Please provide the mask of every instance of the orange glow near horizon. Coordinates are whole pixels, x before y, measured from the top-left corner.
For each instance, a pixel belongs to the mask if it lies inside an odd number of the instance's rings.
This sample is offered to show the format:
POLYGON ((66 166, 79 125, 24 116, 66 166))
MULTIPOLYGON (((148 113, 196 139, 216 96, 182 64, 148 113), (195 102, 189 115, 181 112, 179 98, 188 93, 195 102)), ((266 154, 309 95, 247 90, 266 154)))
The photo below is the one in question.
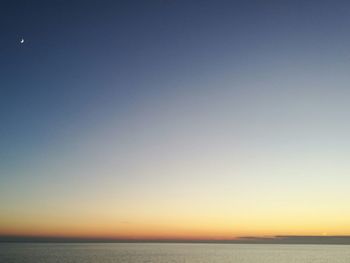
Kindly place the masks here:
POLYGON ((164 240, 168 239, 191 240, 231 240, 243 236, 266 236, 289 235, 322 235, 326 233, 329 235, 345 235, 350 233, 350 224, 347 222, 339 223, 336 227, 321 220, 319 223, 311 222, 296 222, 292 220, 288 222, 285 221, 281 222, 271 220, 271 222, 252 222, 248 220, 234 223, 230 221, 211 220, 207 221, 194 220, 166 222, 153 223, 147 222, 120 222, 116 223, 112 221, 104 220, 78 220, 50 222, 49 220, 20 222, 19 220, 13 222, 1 220, 0 235, 5 236, 53 237, 68 238, 91 238, 140 240, 145 239, 164 240))

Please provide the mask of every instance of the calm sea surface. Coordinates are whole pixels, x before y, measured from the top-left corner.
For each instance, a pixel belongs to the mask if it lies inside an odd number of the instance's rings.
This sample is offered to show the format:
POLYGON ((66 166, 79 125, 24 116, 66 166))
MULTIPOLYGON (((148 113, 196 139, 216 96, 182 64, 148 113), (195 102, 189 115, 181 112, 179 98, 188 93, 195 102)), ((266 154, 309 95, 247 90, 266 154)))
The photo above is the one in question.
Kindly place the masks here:
POLYGON ((156 263, 165 262, 209 263, 217 262, 224 263, 228 262, 247 263, 302 263, 306 262, 319 263, 350 263, 350 246, 332 245, 254 245, 232 244, 114 244, 50 244, 28 243, 0 243, 0 262, 13 263, 71 263, 91 263, 127 262, 131 263, 138 262, 152 262, 156 263))

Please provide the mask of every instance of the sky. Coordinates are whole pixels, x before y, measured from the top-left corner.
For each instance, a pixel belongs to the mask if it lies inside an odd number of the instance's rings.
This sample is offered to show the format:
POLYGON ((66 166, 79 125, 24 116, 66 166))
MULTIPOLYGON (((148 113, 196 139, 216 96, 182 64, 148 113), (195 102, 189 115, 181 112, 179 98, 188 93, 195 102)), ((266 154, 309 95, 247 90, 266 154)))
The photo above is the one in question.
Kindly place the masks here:
POLYGON ((349 119, 350 107, 350 4, 346 1, 208 1, 162 0, 140 1, 29 1, 5 0, 0 3, 0 236, 39 236, 136 239, 231 239, 241 236, 308 235, 350 235, 350 161, 349 119))

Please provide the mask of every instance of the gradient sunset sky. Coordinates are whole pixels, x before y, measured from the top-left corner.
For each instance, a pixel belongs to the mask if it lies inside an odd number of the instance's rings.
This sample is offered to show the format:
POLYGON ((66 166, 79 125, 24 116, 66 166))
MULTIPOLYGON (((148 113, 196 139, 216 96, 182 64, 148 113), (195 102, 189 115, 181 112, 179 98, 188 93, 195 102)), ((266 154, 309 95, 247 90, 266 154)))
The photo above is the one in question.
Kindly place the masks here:
POLYGON ((350 235, 350 1, 208 1, 174 0, 126 1, 24 1, 5 0, 0 3, 0 235, 125 238, 228 239, 240 236, 291 235, 350 235))

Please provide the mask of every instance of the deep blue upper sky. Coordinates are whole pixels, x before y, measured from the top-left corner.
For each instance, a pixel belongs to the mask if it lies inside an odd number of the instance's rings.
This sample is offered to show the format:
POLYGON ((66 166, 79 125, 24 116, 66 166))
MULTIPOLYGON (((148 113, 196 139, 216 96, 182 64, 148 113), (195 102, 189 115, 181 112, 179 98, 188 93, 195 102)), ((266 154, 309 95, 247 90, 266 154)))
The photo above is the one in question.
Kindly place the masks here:
POLYGON ((168 86, 160 84, 169 79, 201 78, 205 75, 225 70, 228 62, 230 67, 243 67, 250 63, 264 63, 279 57, 298 57, 310 52, 324 56, 348 47, 350 19, 348 15, 350 6, 346 1, 196 1, 157 0, 153 1, 1 1, 0 12, 1 41, 0 46, 1 92, 1 156, 22 151, 16 147, 30 148, 60 134, 69 126, 74 126, 77 120, 89 119, 91 114, 98 112, 93 118, 100 118, 99 114, 109 114, 110 108, 114 112, 125 107, 134 107, 143 96, 159 96, 160 101, 168 86), (21 37, 25 38, 25 44, 18 43, 21 37))

